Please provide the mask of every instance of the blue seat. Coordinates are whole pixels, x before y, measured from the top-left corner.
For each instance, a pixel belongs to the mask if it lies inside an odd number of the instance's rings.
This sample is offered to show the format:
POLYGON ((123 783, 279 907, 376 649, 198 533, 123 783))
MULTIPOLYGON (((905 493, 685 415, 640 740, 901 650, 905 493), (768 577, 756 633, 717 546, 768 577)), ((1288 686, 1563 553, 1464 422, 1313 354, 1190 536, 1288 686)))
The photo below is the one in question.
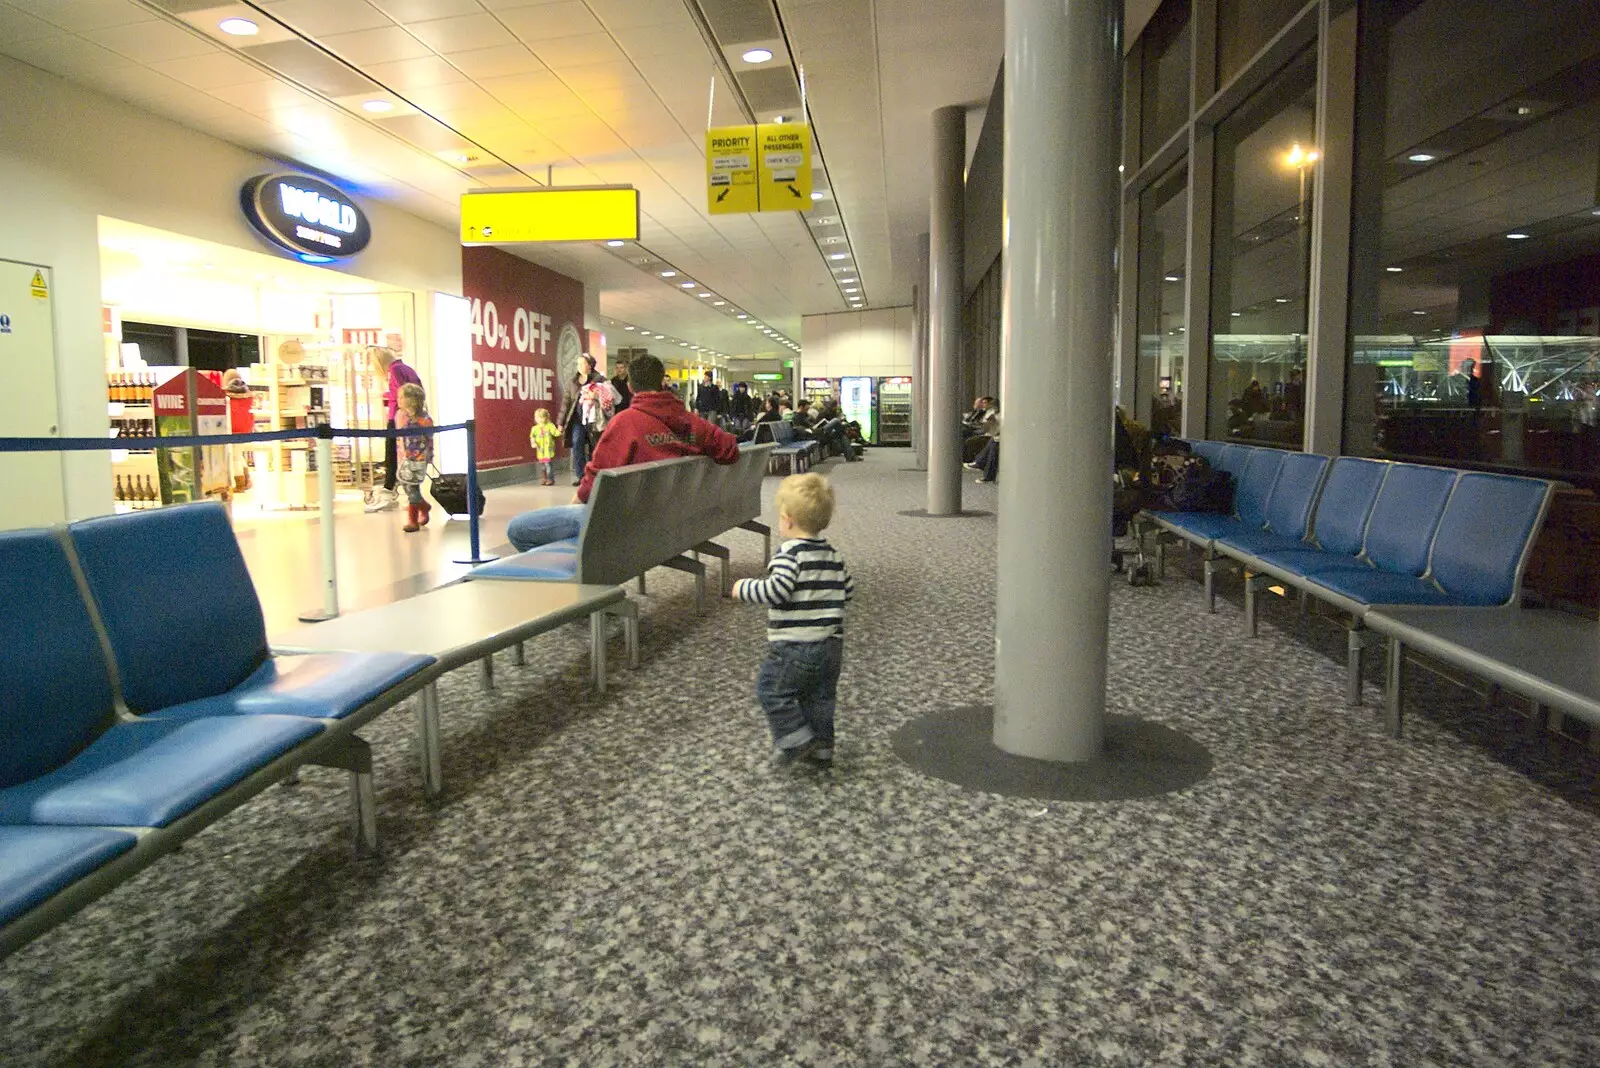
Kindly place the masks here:
POLYGON ((576 581, 578 557, 577 552, 561 549, 553 550, 546 546, 510 556, 476 567, 469 574, 473 578, 507 579, 537 581, 576 581))
POLYGON ((1251 450, 1240 473, 1235 476, 1234 514, 1244 529, 1259 530, 1265 527, 1267 521, 1266 512, 1268 502, 1273 491, 1283 462, 1288 453, 1275 449, 1257 448, 1251 450))
POLYGON ((432 657, 392 653, 336 653, 279 666, 270 655, 260 603, 225 511, 219 504, 201 503, 73 523, 68 529, 108 632, 126 707, 136 715, 171 709, 181 717, 198 710, 194 703, 214 699, 203 708, 209 715, 280 714, 338 719, 384 695, 434 662, 432 657), (185 547, 182 555, 172 554, 176 545, 185 547))
POLYGON ((132 833, 101 828, 55 827, 0 827, 0 926, 17 918, 83 876, 132 848, 137 839, 132 833))
POLYGON ((433 657, 397 652, 289 655, 273 658, 256 670, 245 682, 226 693, 150 713, 146 718, 188 718, 195 714, 218 715, 276 714, 338 720, 367 705, 434 662, 433 657))
POLYGON ((1192 440, 1187 442, 1191 449, 1192 453, 1205 459, 1214 466, 1219 458, 1225 443, 1208 440, 1192 440))
POLYGON ((1361 605, 1396 604, 1445 607, 1462 605, 1463 601, 1449 595, 1428 579, 1358 566, 1313 572, 1310 576, 1311 582, 1361 605))
POLYGON ((25 782, 67 763, 114 722, 114 700, 110 671, 63 546, 51 532, 34 530, 0 534, 0 683, 0 788, 25 782))
POLYGON ((104 733, 70 761, 46 774, 0 790, 0 824, 135 827, 163 827, 201 805, 324 729, 318 721, 296 716, 197 716, 188 719, 172 718, 120 724, 104 733))
POLYGON ((1510 604, 1515 600, 1530 544, 1546 510, 1554 486, 1536 479, 1478 473, 1463 473, 1448 501, 1433 543, 1429 568, 1430 578, 1462 604, 1484 606, 1510 604))
POLYGON ((1258 451, 1256 447, 1224 443, 1212 465, 1233 475, 1236 481, 1242 474, 1251 454, 1258 451))
POLYGON ((1407 464, 1393 464, 1370 514, 1362 555, 1374 568, 1401 575, 1422 576, 1427 570, 1430 545, 1460 472, 1450 469, 1407 464))
POLYGON ((1328 467, 1328 458, 1317 454, 1285 453, 1282 457, 1277 477, 1263 512, 1265 529, 1236 531, 1222 535, 1216 540, 1225 548, 1248 554, 1275 551, 1288 551, 1303 547, 1317 493, 1328 467))
POLYGON ((1312 523, 1313 540, 1319 548, 1328 553, 1355 557, 1361 552, 1371 511, 1391 465, 1383 462, 1356 458, 1340 457, 1333 462, 1319 498, 1312 523))

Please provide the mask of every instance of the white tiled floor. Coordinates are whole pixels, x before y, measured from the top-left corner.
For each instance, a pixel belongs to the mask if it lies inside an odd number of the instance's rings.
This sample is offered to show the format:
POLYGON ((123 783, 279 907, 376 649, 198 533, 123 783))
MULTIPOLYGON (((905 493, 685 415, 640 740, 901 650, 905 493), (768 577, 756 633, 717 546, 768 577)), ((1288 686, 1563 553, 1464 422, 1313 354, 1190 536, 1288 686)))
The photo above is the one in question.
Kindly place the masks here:
MULTIPOLYGON (((407 597, 458 577, 469 568, 455 561, 469 556, 469 534, 466 519, 447 520, 436 506, 429 527, 416 534, 404 534, 405 510, 366 514, 357 495, 338 499, 335 509, 336 557, 341 611, 353 611, 407 597)), ((243 502, 235 515, 235 529, 263 605, 269 635, 296 625, 300 613, 321 607, 321 520, 316 512, 258 512, 243 502)), ((526 509, 570 502, 572 487, 564 482, 553 488, 524 484, 487 491, 487 508, 481 520, 480 541, 483 555, 500 555, 509 550, 504 534, 508 520, 526 509)))

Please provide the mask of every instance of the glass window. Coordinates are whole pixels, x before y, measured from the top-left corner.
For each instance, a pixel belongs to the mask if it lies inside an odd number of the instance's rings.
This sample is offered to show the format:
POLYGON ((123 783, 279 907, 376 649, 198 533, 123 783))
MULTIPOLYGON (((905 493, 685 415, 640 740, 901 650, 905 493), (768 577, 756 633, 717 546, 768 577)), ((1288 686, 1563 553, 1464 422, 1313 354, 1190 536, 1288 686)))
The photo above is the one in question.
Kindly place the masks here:
POLYGON ((1187 168, 1179 166, 1141 194, 1139 211, 1138 358, 1135 385, 1135 416, 1153 431, 1179 434, 1184 383, 1186 242, 1187 218, 1187 168))
POLYGON ((1282 30, 1305 5, 1305 0, 1219 0, 1217 16, 1217 50, 1219 85, 1224 85, 1246 65, 1250 58, 1282 30))
POLYGON ((1600 482, 1600 268, 1600 45, 1594 3, 1574 0, 1527 5, 1511 20, 1494 0, 1427 0, 1395 12, 1379 9, 1364 25, 1359 68, 1355 207, 1352 222, 1352 354, 1346 382, 1345 447, 1348 452, 1545 473, 1590 485, 1600 482))
POLYGON ((1141 37, 1143 79, 1141 89, 1141 159, 1148 159, 1187 122, 1190 110, 1190 13, 1188 0, 1166 0, 1141 37))
POLYGON ((1312 192, 1318 154, 1312 140, 1315 128, 1315 53, 1308 50, 1219 125, 1216 138, 1208 418, 1208 436, 1298 448, 1303 439, 1308 275, 1312 192))

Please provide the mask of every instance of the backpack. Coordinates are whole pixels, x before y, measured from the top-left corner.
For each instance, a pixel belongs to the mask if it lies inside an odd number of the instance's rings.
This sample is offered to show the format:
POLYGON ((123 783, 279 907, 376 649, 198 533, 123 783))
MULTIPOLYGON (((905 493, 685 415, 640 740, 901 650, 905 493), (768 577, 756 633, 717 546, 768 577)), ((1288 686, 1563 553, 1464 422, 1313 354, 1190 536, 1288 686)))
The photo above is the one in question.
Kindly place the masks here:
POLYGON ((1225 471, 1213 469, 1203 457, 1191 456, 1179 470, 1170 492, 1170 505, 1173 511, 1228 513, 1232 512, 1234 489, 1233 476, 1225 471))

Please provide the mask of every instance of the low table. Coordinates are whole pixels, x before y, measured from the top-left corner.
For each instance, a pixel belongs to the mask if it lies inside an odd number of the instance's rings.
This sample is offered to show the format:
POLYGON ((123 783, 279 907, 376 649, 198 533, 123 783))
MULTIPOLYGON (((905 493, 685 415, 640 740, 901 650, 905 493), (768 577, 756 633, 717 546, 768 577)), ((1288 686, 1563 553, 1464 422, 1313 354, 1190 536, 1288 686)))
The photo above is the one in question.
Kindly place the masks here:
POLYGON ((1409 648, 1476 674, 1504 688, 1530 698, 1559 721, 1561 715, 1570 714, 1600 727, 1600 624, 1560 611, 1511 608, 1431 608, 1380 606, 1367 611, 1363 621, 1369 629, 1386 637, 1389 643, 1385 701, 1387 725, 1394 736, 1400 736, 1403 714, 1403 692, 1406 673, 1404 652, 1409 648))
POLYGON ((552 583, 460 582, 384 606, 348 614, 325 622, 300 626, 275 636, 271 643, 274 653, 358 651, 398 651, 432 655, 437 662, 424 673, 417 727, 425 794, 437 797, 442 787, 436 679, 473 661, 482 661, 484 687, 493 687, 493 652, 515 646, 521 663, 522 641, 587 616, 591 625, 592 667, 597 688, 605 689, 608 618, 613 615, 622 616, 628 629, 629 657, 637 663, 637 614, 621 587, 552 583))

